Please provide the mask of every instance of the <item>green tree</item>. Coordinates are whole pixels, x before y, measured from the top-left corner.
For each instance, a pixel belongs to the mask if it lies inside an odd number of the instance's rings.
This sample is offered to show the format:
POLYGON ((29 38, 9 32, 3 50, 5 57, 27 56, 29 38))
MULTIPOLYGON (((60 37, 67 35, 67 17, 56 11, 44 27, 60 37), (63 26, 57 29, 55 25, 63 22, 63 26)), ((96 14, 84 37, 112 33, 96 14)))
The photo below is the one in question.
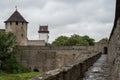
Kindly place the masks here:
POLYGON ((108 38, 107 37, 102 39, 98 42, 96 43, 100 44, 107 44, 108 42, 108 38))
POLYGON ((84 40, 81 39, 83 38, 78 35, 74 34, 75 35, 71 35, 71 36, 68 41, 68 43, 67 41, 68 46, 78 45, 82 45, 82 41, 84 40))
POLYGON ((84 37, 83 35, 83 40, 86 41, 87 44, 85 45, 91 46, 95 45, 95 40, 86 35, 84 37))
POLYGON ((15 36, 13 36, 13 34, 9 32, 9 33, 4 32, 0 32, 0 57, 1 65, 1 69, 6 68, 4 66, 6 62, 7 59, 11 58, 12 54, 14 54, 14 50, 16 41, 15 40, 15 36))
POLYGON ((52 44, 54 46, 65 46, 68 40, 68 37, 65 36, 61 36, 56 39, 55 38, 55 42, 54 40, 52 44))
POLYGON ((55 42, 54 40, 52 44, 54 46, 93 46, 95 44, 94 39, 93 39, 86 35, 87 36, 80 36, 76 34, 72 35, 70 36, 72 37, 61 36, 56 39, 55 38, 55 42))
POLYGON ((14 54, 18 53, 18 49, 16 45, 16 39, 14 35, 12 34, 14 33, 8 32, 0 32, 0 62, 1 62, 0 66, 1 64, 0 69, 13 73, 16 73, 21 71, 22 73, 23 70, 27 70, 22 67, 23 66, 18 65, 14 56, 14 54))

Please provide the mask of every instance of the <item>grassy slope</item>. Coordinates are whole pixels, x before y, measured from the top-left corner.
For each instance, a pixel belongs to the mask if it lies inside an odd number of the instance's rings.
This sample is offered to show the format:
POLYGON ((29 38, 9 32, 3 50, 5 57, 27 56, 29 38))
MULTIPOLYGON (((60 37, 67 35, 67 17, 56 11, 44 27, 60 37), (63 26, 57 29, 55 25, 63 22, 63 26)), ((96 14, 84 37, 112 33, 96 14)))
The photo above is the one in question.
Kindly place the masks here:
POLYGON ((0 80, 28 80, 38 75, 43 74, 40 72, 32 72, 28 73, 14 74, 8 74, 1 71, 0 72, 0 80))

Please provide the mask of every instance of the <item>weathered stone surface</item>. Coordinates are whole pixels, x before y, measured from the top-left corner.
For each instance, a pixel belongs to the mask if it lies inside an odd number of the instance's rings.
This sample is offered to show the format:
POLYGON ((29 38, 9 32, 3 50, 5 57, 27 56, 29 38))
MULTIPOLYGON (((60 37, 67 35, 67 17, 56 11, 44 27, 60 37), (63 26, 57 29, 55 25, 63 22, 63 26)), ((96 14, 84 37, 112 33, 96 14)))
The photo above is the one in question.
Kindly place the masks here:
POLYGON ((85 73, 88 69, 101 55, 100 53, 98 54, 97 54, 93 56, 92 56, 85 60, 81 62, 71 65, 58 69, 48 72, 40 76, 36 77, 30 80, 84 80, 82 79, 85 73))
POLYGON ((120 80, 120 0, 116 0, 116 12, 114 24, 112 32, 110 36, 109 42, 108 53, 109 53, 108 56, 109 63, 111 70, 111 79, 114 80, 120 80))
POLYGON ((110 80, 110 73, 109 66, 107 60, 107 55, 103 54, 105 55, 103 55, 94 63, 92 67, 90 67, 88 71, 87 71, 83 80, 110 80))
MULTIPOLYGON (((56 69, 57 68, 59 68, 69 65, 76 63, 80 61, 82 61, 86 59, 91 56, 92 56, 97 53, 98 53, 100 52, 96 50, 95 47, 96 46, 73 46, 57 47, 49 47, 33 46, 21 46, 20 48, 21 50, 21 54, 20 52, 17 56, 16 54, 16 58, 19 64, 21 64, 27 68, 32 71, 37 70, 43 72, 56 69)), ((86 64, 88 64, 87 62, 86 64)))

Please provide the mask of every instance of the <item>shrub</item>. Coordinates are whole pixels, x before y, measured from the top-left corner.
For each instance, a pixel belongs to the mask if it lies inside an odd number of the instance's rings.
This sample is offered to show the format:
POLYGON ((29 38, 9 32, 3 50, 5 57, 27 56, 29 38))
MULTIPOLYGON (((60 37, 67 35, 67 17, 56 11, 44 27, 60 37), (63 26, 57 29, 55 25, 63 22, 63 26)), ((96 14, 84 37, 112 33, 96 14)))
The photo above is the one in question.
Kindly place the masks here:
POLYGON ((12 73, 22 73, 29 72, 29 70, 18 64, 14 58, 11 58, 6 60, 6 64, 4 68, 5 71, 12 73))

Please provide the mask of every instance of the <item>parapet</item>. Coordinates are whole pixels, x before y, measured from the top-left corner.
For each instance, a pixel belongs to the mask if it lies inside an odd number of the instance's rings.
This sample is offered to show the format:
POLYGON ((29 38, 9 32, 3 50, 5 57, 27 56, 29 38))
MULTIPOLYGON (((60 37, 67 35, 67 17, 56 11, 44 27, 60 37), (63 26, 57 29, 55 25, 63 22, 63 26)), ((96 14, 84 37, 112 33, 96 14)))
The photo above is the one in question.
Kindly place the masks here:
POLYGON ((46 44, 44 40, 28 40, 27 42, 27 46, 45 46, 46 44))

